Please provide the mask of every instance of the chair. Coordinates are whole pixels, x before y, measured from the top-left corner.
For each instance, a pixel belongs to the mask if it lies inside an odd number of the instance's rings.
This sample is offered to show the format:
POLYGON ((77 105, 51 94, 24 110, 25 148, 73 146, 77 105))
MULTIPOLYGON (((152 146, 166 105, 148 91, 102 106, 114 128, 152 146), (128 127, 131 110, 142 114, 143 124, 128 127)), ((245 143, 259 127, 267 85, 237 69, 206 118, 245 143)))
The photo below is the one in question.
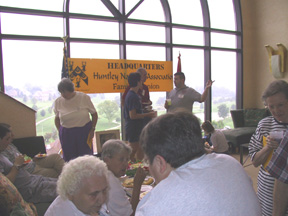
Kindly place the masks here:
POLYGON ((238 109, 236 110, 232 110, 230 111, 231 115, 233 121, 234 129, 223 130, 223 132, 229 144, 231 144, 234 152, 238 147, 239 150, 240 145, 251 142, 250 141, 251 137, 255 131, 259 121, 264 118, 270 115, 271 115, 268 109, 238 109))
POLYGON ((35 136, 31 137, 19 138, 13 140, 13 142, 12 142, 22 154, 26 154, 28 156, 32 158, 39 153, 43 153, 41 154, 47 153, 46 150, 44 138, 43 136, 35 136))

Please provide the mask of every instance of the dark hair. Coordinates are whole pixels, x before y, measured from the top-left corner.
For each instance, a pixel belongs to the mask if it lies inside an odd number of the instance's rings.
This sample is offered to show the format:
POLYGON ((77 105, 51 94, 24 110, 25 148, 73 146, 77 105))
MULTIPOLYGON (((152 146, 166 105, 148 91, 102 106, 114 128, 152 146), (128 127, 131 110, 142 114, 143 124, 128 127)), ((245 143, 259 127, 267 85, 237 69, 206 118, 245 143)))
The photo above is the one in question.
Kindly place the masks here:
POLYGON ((198 119, 191 112, 181 111, 175 111, 177 112, 168 113, 160 116, 151 121, 143 130, 140 136, 140 143, 147 157, 148 157, 149 163, 153 163, 154 157, 158 155, 162 156, 173 168, 177 168, 195 158, 203 155, 205 151, 202 139, 200 124, 198 119))
POLYGON ((6 134, 11 132, 7 127, 0 125, 0 138, 3 139, 6 135, 6 134))
POLYGON ((128 82, 131 88, 132 87, 136 87, 139 81, 141 81, 141 77, 140 73, 134 72, 133 72, 129 74, 128 78, 128 82))
POLYGON ((180 79, 184 79, 185 81, 185 74, 182 72, 177 72, 173 75, 176 76, 180 76, 180 79))
POLYGON ((9 129, 11 128, 11 125, 10 125, 6 123, 0 123, 0 126, 3 126, 9 129))
POLYGON ((272 96, 278 93, 283 93, 285 96, 287 100, 288 98, 288 83, 286 81, 282 80, 277 80, 272 82, 271 82, 267 88, 265 90, 262 96, 262 100, 265 102, 267 98, 272 96))
POLYGON ((66 91, 70 92, 74 92, 74 85, 72 81, 68 78, 64 78, 59 82, 58 86, 58 90, 61 94, 62 93, 66 91))
POLYGON ((214 132, 215 128, 213 126, 210 121, 206 120, 208 121, 203 122, 201 126, 203 130, 207 132, 207 133, 211 133, 214 132))

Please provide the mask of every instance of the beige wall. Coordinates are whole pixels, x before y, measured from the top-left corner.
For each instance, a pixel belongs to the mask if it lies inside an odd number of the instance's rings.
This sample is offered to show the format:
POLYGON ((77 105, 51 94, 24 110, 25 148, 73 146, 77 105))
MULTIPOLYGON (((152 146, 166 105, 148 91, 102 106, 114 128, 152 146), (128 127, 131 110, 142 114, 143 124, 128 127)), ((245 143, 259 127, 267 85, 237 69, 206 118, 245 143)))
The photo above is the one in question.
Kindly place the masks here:
MULTIPOLYGON (((243 24, 243 57, 244 66, 243 64, 244 80, 243 86, 244 100, 244 108, 257 108, 264 107, 261 98, 262 93, 269 83, 275 79, 269 71, 269 62, 268 53, 266 50, 265 45, 269 45, 276 49, 277 49, 276 43, 281 43, 288 49, 288 0, 278 0, 274 1, 270 0, 241 0, 243 24)), ((288 58, 286 52, 286 60, 284 77, 282 79, 288 81, 288 58)))
POLYGON ((1 92, 0 93, 0 122, 2 123, 6 123, 12 126, 14 135, 15 135, 15 138, 27 137, 32 136, 36 136, 36 130, 35 111, 20 102, 1 92))

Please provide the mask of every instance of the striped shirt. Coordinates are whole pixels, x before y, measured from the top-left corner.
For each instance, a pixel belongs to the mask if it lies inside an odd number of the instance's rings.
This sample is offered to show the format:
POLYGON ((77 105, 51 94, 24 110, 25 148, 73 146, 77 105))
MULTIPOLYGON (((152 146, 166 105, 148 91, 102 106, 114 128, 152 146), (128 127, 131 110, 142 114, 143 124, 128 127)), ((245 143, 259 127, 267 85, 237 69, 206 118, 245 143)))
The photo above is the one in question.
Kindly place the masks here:
MULTIPOLYGON (((258 175, 257 184, 257 193, 262 209, 262 215, 265 216, 270 216, 272 215, 273 203, 273 195, 274 179, 269 173, 264 170, 263 165, 261 165, 258 175)), ((275 120, 273 116, 270 116, 263 119, 259 122, 255 132, 252 136, 249 145, 249 154, 252 160, 253 161, 255 154, 263 148, 263 136, 268 136, 271 131, 277 131, 286 130, 286 125, 280 123, 275 120)), ((286 212, 286 215, 288 215, 288 212, 286 212)))

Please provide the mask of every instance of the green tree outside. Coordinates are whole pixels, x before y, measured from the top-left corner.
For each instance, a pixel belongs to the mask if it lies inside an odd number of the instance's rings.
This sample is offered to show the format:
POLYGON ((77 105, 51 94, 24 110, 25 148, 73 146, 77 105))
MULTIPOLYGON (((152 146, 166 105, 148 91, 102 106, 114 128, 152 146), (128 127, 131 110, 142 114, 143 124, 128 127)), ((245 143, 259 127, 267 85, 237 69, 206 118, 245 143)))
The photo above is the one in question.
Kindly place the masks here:
POLYGON ((218 113, 219 117, 220 117, 224 118, 228 116, 229 112, 229 109, 226 104, 222 104, 218 106, 218 113))
POLYGON ((97 107, 98 112, 102 115, 103 114, 108 121, 111 122, 115 119, 116 115, 117 111, 118 113, 119 108, 118 104, 114 101, 109 100, 105 100, 105 101, 100 103, 97 107))

